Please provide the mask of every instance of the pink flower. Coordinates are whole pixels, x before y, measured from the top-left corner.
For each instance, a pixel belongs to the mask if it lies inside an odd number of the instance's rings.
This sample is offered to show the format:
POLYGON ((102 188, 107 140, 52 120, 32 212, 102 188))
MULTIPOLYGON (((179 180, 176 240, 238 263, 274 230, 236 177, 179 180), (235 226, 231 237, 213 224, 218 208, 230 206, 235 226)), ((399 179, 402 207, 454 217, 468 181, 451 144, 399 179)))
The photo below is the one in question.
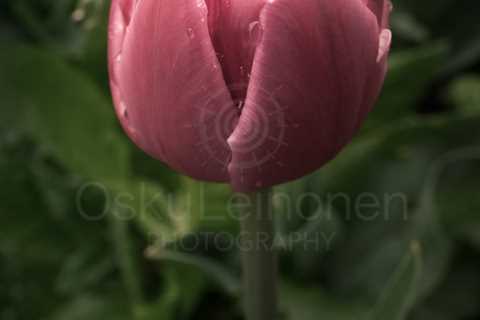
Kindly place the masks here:
POLYGON ((127 134, 143 150, 180 172, 196 179, 229 183, 238 191, 252 191, 299 178, 319 168, 336 155, 355 135, 378 96, 386 73, 386 64, 391 38, 388 22, 391 5, 389 0, 112 0, 109 35, 109 61, 112 91, 117 114, 127 134))

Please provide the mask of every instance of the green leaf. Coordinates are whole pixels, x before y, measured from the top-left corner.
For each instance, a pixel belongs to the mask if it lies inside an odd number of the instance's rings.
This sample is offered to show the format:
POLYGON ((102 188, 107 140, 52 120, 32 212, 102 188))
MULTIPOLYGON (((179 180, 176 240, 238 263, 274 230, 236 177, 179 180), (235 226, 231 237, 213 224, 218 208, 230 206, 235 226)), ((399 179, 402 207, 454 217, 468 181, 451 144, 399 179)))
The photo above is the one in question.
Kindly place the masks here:
POLYGON ((85 177, 103 180, 114 180, 125 176, 128 168, 127 150, 125 146, 125 140, 119 136, 112 106, 95 85, 86 77, 50 53, 27 47, 11 45, 0 49, 0 99, 5 106, 0 122, 0 126, 9 126, 13 124, 28 130, 32 137, 51 149, 68 168, 85 177))
POLYGON ((392 54, 389 60, 389 69, 385 83, 379 101, 369 116, 365 125, 364 132, 375 128, 389 125, 394 121, 414 115, 416 111, 415 108, 416 103, 425 92, 425 90, 438 74, 438 68, 442 65, 445 60, 447 49, 445 45, 441 43, 435 43, 413 49, 401 51, 392 54))
POLYGON ((200 256, 161 248, 157 250, 153 249, 148 251, 148 256, 152 259, 177 263, 191 266, 205 273, 205 275, 216 281, 225 291, 231 295, 238 295, 241 285, 240 280, 225 267, 219 263, 210 258, 200 256))
POLYGON ((393 13, 391 20, 391 24, 395 35, 400 37, 404 39, 416 42, 420 42, 424 41, 429 38, 430 35, 428 29, 422 24, 409 12, 404 10, 396 9, 393 13))
POLYGON ((283 316, 279 319, 292 320, 316 320, 321 319, 344 320, 354 320, 359 319, 359 314, 364 314, 365 310, 363 305, 350 301, 348 303, 336 300, 321 289, 321 288, 296 284, 289 281, 282 281, 280 287, 280 311, 283 316))
POLYGON ((238 221, 235 213, 232 207, 232 192, 229 186, 225 184, 219 184, 200 182, 186 177, 182 179, 182 190, 178 193, 177 204, 178 209, 186 216, 189 216, 189 223, 195 230, 213 232, 236 232, 238 229, 238 221))
POLYGON ((422 265, 421 248, 419 243, 415 241, 411 243, 410 249, 399 266, 372 313, 368 318, 370 320, 383 320, 387 319, 396 320, 405 320, 414 304, 419 281, 422 270, 422 265))
POLYGON ((190 265, 163 263, 159 262, 158 266, 162 271, 161 275, 162 279, 161 294, 144 304, 140 305, 136 312, 137 319, 142 320, 182 320, 191 319, 196 308, 205 293, 207 283, 207 279, 201 271, 190 265))
POLYGON ((126 309, 125 297, 119 297, 115 294, 105 295, 106 294, 98 295, 89 295, 85 294, 77 297, 70 302, 63 305, 51 315, 49 319, 54 320, 85 320, 83 319, 98 320, 114 317, 115 319, 124 320, 130 319, 128 307, 126 309))
POLYGON ((427 215, 428 211, 420 207, 423 188, 428 179, 430 170, 444 154, 467 147, 477 149, 480 143, 480 136, 478 130, 479 117, 445 115, 441 117, 416 118, 406 121, 399 121, 387 129, 377 130, 358 139, 333 161, 319 171, 318 191, 326 195, 347 195, 347 201, 340 199, 332 203, 346 223, 348 236, 342 244, 338 245, 323 264, 334 287, 345 294, 354 296, 360 294, 369 299, 376 297, 401 257, 407 241, 413 238, 421 241, 425 252, 425 272, 422 278, 421 297, 427 296, 444 280, 452 257, 452 240, 446 230, 455 229, 475 241, 471 235, 478 233, 477 205, 474 186, 479 184, 474 161, 458 161, 449 167, 450 175, 459 181, 453 185, 463 185, 465 188, 451 188, 453 181, 443 174, 438 186, 437 200, 441 202, 427 215), (372 212, 374 219, 366 221, 359 216, 355 206, 358 196, 365 193, 373 195, 380 200, 380 205, 372 212), (419 228, 421 222, 415 217, 423 217, 428 228, 419 228), (393 195, 400 195, 399 200, 389 201, 384 199, 393 195))
POLYGON ((449 86, 448 93, 448 97, 450 102, 454 104, 458 113, 464 115, 472 115, 472 116, 480 114, 480 76, 472 74, 470 75, 463 76, 457 79, 449 86))
MULTIPOLYGON (((56 319, 70 319, 69 315, 83 310, 94 319, 96 314, 110 313, 114 298, 110 298, 110 293, 114 293, 116 303, 124 306, 128 304, 118 277, 117 266, 113 258, 111 244, 105 237, 105 223, 101 221, 91 222, 82 218, 75 208, 75 194, 80 181, 58 166, 52 159, 51 154, 37 145, 27 136, 14 129, 0 130, 0 182, 2 198, 0 205, 0 285, 1 317, 21 319, 38 318, 47 319, 51 316, 56 319), (112 302, 90 303, 99 299, 82 299, 83 295, 99 297, 112 302), (17 294, 19 288, 24 288, 22 294, 17 294), (28 309, 24 304, 28 299, 28 309)), ((102 200, 85 196, 85 201, 92 207, 102 206, 102 200)), ((114 310, 123 310, 122 306, 114 310)))

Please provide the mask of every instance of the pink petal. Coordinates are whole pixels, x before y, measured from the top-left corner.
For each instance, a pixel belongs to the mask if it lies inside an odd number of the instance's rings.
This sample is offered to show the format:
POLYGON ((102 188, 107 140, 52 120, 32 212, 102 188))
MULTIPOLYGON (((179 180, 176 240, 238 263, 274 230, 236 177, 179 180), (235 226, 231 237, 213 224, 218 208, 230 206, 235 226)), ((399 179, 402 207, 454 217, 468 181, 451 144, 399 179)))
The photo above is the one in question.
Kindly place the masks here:
POLYGON ((380 29, 386 28, 389 24, 389 19, 390 13, 392 9, 392 4, 390 0, 362 0, 369 8, 375 15, 377 17, 379 26, 382 28, 380 29))
POLYGON ((367 82, 368 84, 362 106, 360 115, 357 122, 357 128, 359 128, 367 115, 372 109, 376 100, 377 100, 384 82, 388 67, 387 62, 388 55, 390 48, 392 37, 392 32, 388 29, 383 29, 380 34, 379 39, 379 48, 377 58, 377 62, 369 74, 367 82))
POLYGON ((230 158, 230 152, 226 140, 233 130, 238 118, 238 111, 234 106, 223 77, 222 71, 211 42, 208 27, 208 12, 204 2, 199 0, 173 0, 169 1, 149 0, 136 1, 128 0, 113 0, 109 33, 110 42, 109 57, 112 90, 117 113, 126 131, 139 146, 154 157, 163 161, 176 170, 198 179, 213 181, 228 181, 227 164, 230 158))
POLYGON ((260 12, 267 0, 206 0, 208 10, 209 24, 209 28, 214 47, 217 53, 218 58, 221 64, 225 80, 232 94, 233 99, 240 102, 245 98, 255 51, 257 44, 257 28, 260 12))
POLYGON ((361 0, 271 0, 264 7, 260 18, 263 35, 255 56, 246 102, 237 127, 229 139, 233 157, 229 167, 232 184, 237 191, 250 191, 299 178, 317 169, 337 154, 356 132, 361 121, 370 107, 371 97, 379 86, 377 77, 372 77, 371 72, 376 73, 380 33, 377 19, 361 0))

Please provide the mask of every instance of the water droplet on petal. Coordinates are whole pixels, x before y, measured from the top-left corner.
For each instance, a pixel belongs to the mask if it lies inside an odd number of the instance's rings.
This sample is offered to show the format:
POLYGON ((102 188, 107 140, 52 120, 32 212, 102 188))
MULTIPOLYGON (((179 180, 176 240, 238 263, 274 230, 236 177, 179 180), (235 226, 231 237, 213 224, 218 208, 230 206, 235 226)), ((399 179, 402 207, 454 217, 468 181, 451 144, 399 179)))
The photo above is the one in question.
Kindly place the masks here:
POLYGON ((237 102, 237 106, 238 110, 242 111, 241 110, 243 109, 245 101, 244 103, 244 100, 241 100, 237 102))
POLYGON ((249 24, 249 32, 250 38, 253 44, 256 46, 261 42, 263 35, 263 30, 262 26, 259 21, 255 21, 249 24))
POLYGON ((240 69, 240 75, 243 77, 245 74, 245 68, 243 65, 239 67, 240 69))
POLYGON ((205 8, 205 1, 203 0, 197 0, 196 3, 197 4, 197 8, 205 8))
POLYGON ((195 34, 193 28, 189 27, 187 29, 187 34, 190 39, 194 39, 195 38, 195 34))
POLYGON ((121 101, 118 106, 118 109, 119 113, 123 118, 128 119, 128 111, 126 106, 124 102, 122 101, 121 101))

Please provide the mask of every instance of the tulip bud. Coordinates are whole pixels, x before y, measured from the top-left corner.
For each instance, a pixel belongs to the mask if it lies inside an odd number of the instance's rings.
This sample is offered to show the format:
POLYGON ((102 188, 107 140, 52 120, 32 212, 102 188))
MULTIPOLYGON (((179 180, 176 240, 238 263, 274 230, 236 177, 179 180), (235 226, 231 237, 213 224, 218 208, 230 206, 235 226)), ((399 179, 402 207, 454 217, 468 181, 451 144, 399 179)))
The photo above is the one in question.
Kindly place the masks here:
POLYGON ((377 98, 384 80, 391 37, 388 22, 391 5, 389 0, 112 0, 109 34, 109 65, 112 91, 116 112, 127 134, 143 150, 178 171, 197 179, 229 183, 238 191, 252 191, 299 178, 319 168, 336 155, 355 135, 377 98))

